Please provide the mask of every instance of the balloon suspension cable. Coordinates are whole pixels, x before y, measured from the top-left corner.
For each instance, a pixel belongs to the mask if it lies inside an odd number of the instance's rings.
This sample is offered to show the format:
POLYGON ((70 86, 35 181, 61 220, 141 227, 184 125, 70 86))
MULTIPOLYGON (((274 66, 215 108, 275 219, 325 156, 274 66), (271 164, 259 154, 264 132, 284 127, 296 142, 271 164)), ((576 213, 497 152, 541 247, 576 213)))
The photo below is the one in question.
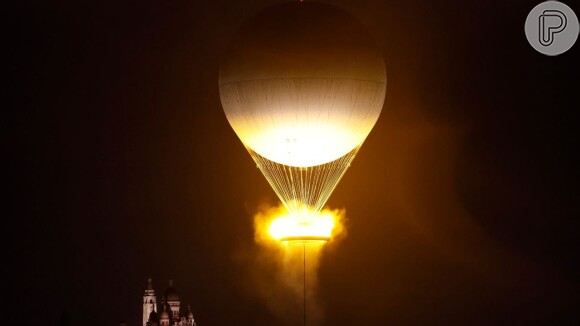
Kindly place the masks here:
POLYGON ((286 165, 274 162, 262 156, 247 146, 248 151, 254 160, 257 166, 262 172, 290 214, 302 219, 306 219, 319 213, 356 155, 360 147, 360 145, 348 153, 331 162, 315 166, 301 167, 286 165))
POLYGON ((303 243, 303 264, 304 262, 303 271, 303 287, 304 305, 303 309, 304 313, 304 326, 306 326, 306 256, 305 249, 306 245, 307 244, 303 243))

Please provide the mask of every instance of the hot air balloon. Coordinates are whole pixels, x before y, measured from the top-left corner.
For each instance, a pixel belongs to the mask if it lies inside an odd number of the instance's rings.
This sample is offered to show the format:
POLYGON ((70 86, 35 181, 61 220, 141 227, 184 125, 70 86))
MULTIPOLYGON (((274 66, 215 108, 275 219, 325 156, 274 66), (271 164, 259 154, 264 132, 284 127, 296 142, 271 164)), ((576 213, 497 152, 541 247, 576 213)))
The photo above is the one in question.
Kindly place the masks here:
POLYGON ((384 102, 386 87, 386 76, 384 62, 372 39, 361 24, 345 12, 331 5, 313 2, 291 2, 267 8, 246 22, 231 44, 221 64, 219 76, 219 92, 224 111, 231 126, 290 214, 299 218, 307 218, 319 213, 354 158, 379 117, 384 102))

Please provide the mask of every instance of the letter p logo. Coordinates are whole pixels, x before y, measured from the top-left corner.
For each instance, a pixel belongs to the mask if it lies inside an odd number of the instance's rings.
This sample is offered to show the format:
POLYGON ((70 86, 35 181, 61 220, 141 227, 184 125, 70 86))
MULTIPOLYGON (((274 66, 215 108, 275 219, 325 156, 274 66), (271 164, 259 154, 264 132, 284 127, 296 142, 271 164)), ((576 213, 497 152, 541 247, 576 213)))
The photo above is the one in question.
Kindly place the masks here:
POLYGON ((554 42, 554 38, 555 34, 562 32, 566 27, 567 23, 567 19, 565 14, 558 10, 544 10, 542 14, 539 17, 539 41, 541 45, 546 46, 550 46, 554 42))
POLYGON ((525 32, 527 40, 534 49, 543 54, 550 56, 555 56, 563 53, 567 51, 573 46, 577 39, 580 27, 577 16, 572 9, 562 2, 556 1, 546 1, 536 5, 528 14, 525 24, 525 32))

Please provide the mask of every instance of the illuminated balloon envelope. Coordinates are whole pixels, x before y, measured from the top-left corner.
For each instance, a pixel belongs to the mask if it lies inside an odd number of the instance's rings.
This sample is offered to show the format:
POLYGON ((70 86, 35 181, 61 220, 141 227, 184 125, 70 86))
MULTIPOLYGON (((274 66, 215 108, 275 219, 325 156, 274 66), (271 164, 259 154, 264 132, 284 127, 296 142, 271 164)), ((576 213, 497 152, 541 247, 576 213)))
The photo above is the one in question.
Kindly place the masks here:
POLYGON ((295 216, 305 216, 318 213, 324 205, 378 119, 384 102, 386 83, 384 62, 365 29, 353 18, 340 9, 323 3, 293 2, 267 8, 244 25, 231 45, 221 65, 219 83, 221 101, 228 120, 266 178, 290 213, 295 216))

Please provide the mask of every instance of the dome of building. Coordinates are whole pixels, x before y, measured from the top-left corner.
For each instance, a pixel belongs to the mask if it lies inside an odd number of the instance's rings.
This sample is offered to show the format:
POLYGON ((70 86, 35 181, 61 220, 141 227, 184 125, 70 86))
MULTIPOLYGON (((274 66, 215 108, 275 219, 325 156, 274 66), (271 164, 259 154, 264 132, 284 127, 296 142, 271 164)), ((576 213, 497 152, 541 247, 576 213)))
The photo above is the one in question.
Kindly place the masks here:
POLYGON ((170 288, 166 290, 165 294, 167 301, 179 301, 179 296, 177 292, 174 288, 170 288))
POLYGON ((161 313, 160 318, 162 320, 168 320, 170 318, 169 314, 165 308, 164 309, 161 313))
POLYGON ((178 292, 172 287, 170 287, 165 291, 165 295, 166 301, 178 301, 180 300, 178 292))
POLYGON ((180 300, 178 292, 173 287, 173 281, 171 280, 170 279, 169 286, 165 291, 165 299, 167 302, 172 301, 178 301, 180 300))

